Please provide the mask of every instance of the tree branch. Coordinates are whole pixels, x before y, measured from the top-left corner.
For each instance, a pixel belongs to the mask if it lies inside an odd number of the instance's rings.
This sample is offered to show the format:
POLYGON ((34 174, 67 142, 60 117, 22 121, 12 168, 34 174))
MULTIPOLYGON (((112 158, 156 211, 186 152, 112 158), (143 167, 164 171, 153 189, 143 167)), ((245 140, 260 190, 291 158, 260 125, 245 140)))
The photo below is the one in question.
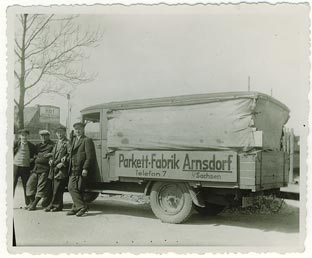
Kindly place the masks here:
POLYGON ((18 48, 21 50, 22 48, 19 44, 15 38, 15 42, 18 48))
POLYGON ((25 49, 27 49, 33 40, 45 27, 49 22, 50 20, 54 15, 52 15, 54 14, 50 15, 40 28, 31 35, 28 41, 25 46, 25 49))
POLYGON ((46 50, 50 47, 59 39, 62 34, 59 34, 59 35, 47 45, 40 49, 40 50, 29 53, 26 57, 26 59, 32 56, 33 55, 39 54, 40 53, 46 50))
POLYGON ((86 48, 96 46, 101 37, 98 30, 92 31, 81 32, 79 26, 72 21, 76 16, 64 17, 60 15, 60 18, 50 15, 29 15, 25 15, 20 17, 24 23, 24 32, 28 30, 26 42, 22 47, 21 53, 28 52, 24 55, 20 54, 18 40, 19 35, 16 35, 16 49, 15 53, 20 59, 16 58, 16 60, 21 62, 24 60, 27 65, 27 70, 24 66, 23 75, 18 74, 18 70, 14 71, 16 77, 20 82, 19 87, 23 86, 23 90, 27 92, 27 102, 23 106, 29 105, 34 100, 43 94, 49 93, 62 94, 67 90, 70 85, 74 87, 79 84, 88 82, 93 79, 93 75, 86 74, 77 65, 81 60, 88 58, 83 49, 86 48), (67 85, 60 87, 56 86, 60 81, 64 81, 67 85), (51 26, 52 22, 59 23, 58 27, 51 26))
POLYGON ((18 80, 20 81, 21 78, 20 77, 16 71, 14 69, 14 73, 18 80))
POLYGON ((39 97, 40 95, 44 93, 44 91, 42 90, 37 94, 24 104, 24 106, 25 106, 29 105, 32 101, 39 97))
POLYGON ((82 46, 80 42, 72 47, 62 52, 58 55, 46 62, 42 69, 40 74, 36 80, 31 84, 29 86, 25 86, 25 89, 29 89, 35 86, 40 80, 44 74, 48 65, 59 59, 66 54, 75 49, 82 46))
POLYGON ((27 26, 26 30, 30 30, 29 29, 37 18, 38 18, 39 14, 34 14, 32 20, 28 26, 27 26))
POLYGON ((21 57, 19 53, 18 53, 16 49, 14 50, 15 54, 19 57, 20 60, 21 58, 21 57))
POLYGON ((44 74, 46 68, 48 64, 48 62, 42 69, 39 76, 38 77, 34 82, 35 83, 30 84, 29 86, 25 86, 25 90, 27 90, 35 86, 41 79, 44 74))

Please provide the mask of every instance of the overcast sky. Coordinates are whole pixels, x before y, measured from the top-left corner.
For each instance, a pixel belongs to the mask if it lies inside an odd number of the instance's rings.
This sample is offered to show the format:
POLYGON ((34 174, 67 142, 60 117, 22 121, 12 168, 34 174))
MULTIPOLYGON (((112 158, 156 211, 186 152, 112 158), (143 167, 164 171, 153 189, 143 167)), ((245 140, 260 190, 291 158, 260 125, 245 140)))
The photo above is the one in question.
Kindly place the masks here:
MULTIPOLYGON (((89 50, 90 58, 83 64, 86 71, 99 73, 93 82, 79 87, 72 95, 73 114, 72 122, 76 121, 81 109, 90 105, 112 101, 202 93, 232 91, 244 91, 248 89, 248 75, 251 79, 251 90, 270 94, 272 89, 273 96, 288 106, 292 112, 289 126, 294 128, 298 135, 303 128, 303 124, 307 124, 309 75, 309 9, 307 5, 294 5, 243 4, 237 5, 179 6, 152 6, 114 7, 96 8, 97 15, 82 14, 79 19, 83 29, 93 28, 100 26, 104 32, 103 40, 97 48, 89 50)), ((66 113, 66 98, 48 96, 39 98, 32 104, 49 104, 61 106, 62 122, 65 123, 66 113)), ((96 10, 88 9, 91 13, 96 10)))

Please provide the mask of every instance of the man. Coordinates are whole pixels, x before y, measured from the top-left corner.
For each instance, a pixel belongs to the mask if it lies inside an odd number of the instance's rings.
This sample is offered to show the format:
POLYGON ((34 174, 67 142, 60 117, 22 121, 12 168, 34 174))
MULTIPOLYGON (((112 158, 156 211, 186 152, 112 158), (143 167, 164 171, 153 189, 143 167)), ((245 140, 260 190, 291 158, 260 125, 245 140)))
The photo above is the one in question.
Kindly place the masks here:
POLYGON ((28 196, 26 194, 26 187, 27 179, 28 181, 30 175, 30 171, 33 165, 34 156, 36 155, 36 149, 34 145, 28 141, 29 132, 27 129, 23 129, 19 131, 18 136, 19 137, 18 141, 14 142, 14 151, 13 149, 14 157, 14 162, 13 160, 14 168, 14 190, 13 194, 15 195, 15 191, 19 176, 20 177, 21 177, 24 193, 24 195, 26 207, 28 207, 30 200, 28 196))
POLYGON ((68 141, 66 137, 66 128, 62 126, 57 129, 56 133, 58 140, 52 151, 52 156, 49 162, 50 166, 50 170, 48 178, 52 182, 51 187, 52 185, 52 198, 50 203, 45 210, 47 212, 51 211, 53 212, 62 211, 63 207, 63 195, 65 188, 67 182, 68 174, 66 163, 66 159, 68 152, 68 141))
POLYGON ((30 211, 36 210, 36 207, 41 198, 45 198, 48 195, 47 190, 47 184, 49 169, 50 169, 49 164, 49 160, 52 154, 52 151, 54 144, 50 139, 50 132, 47 130, 41 130, 39 133, 42 142, 36 145, 37 151, 37 156, 35 160, 35 165, 28 180, 26 188, 26 194, 30 197, 31 203, 28 209, 30 211))
POLYGON ((73 125, 75 134, 69 154, 69 175, 68 190, 71 196, 73 201, 73 205, 71 210, 66 215, 75 215, 79 217, 83 215, 87 212, 88 208, 84 200, 84 194, 85 186, 86 182, 92 173, 94 173, 94 165, 96 160, 95 149, 94 144, 92 140, 84 135, 84 123, 77 123, 73 125))

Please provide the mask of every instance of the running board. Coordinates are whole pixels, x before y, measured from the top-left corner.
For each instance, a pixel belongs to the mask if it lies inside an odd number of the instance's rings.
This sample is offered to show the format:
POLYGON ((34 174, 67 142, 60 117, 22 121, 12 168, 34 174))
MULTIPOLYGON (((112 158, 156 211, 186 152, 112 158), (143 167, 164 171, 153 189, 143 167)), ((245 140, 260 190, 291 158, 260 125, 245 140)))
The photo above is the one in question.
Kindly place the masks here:
POLYGON ((141 196, 145 196, 144 193, 132 192, 125 191, 111 190, 94 189, 90 190, 92 189, 86 189, 85 192, 97 192, 101 194, 114 195, 130 195, 141 196))

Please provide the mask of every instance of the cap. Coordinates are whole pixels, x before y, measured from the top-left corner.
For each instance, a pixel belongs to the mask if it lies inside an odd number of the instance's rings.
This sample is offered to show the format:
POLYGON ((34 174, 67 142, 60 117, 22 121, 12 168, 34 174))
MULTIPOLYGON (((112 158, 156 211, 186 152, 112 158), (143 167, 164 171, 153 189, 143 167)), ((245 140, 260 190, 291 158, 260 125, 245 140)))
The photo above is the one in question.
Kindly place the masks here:
POLYGON ((81 122, 78 122, 73 125, 74 128, 79 127, 80 127, 84 128, 85 126, 85 124, 81 122))
POLYGON ((60 126, 55 130, 58 131, 65 131, 65 133, 67 129, 65 128, 67 127, 62 126, 60 126))
POLYGON ((50 135, 50 132, 47 130, 40 130, 39 133, 39 135, 50 135))
POLYGON ((30 134, 29 130, 25 129, 20 129, 18 132, 18 134, 28 134, 29 135, 30 134))

